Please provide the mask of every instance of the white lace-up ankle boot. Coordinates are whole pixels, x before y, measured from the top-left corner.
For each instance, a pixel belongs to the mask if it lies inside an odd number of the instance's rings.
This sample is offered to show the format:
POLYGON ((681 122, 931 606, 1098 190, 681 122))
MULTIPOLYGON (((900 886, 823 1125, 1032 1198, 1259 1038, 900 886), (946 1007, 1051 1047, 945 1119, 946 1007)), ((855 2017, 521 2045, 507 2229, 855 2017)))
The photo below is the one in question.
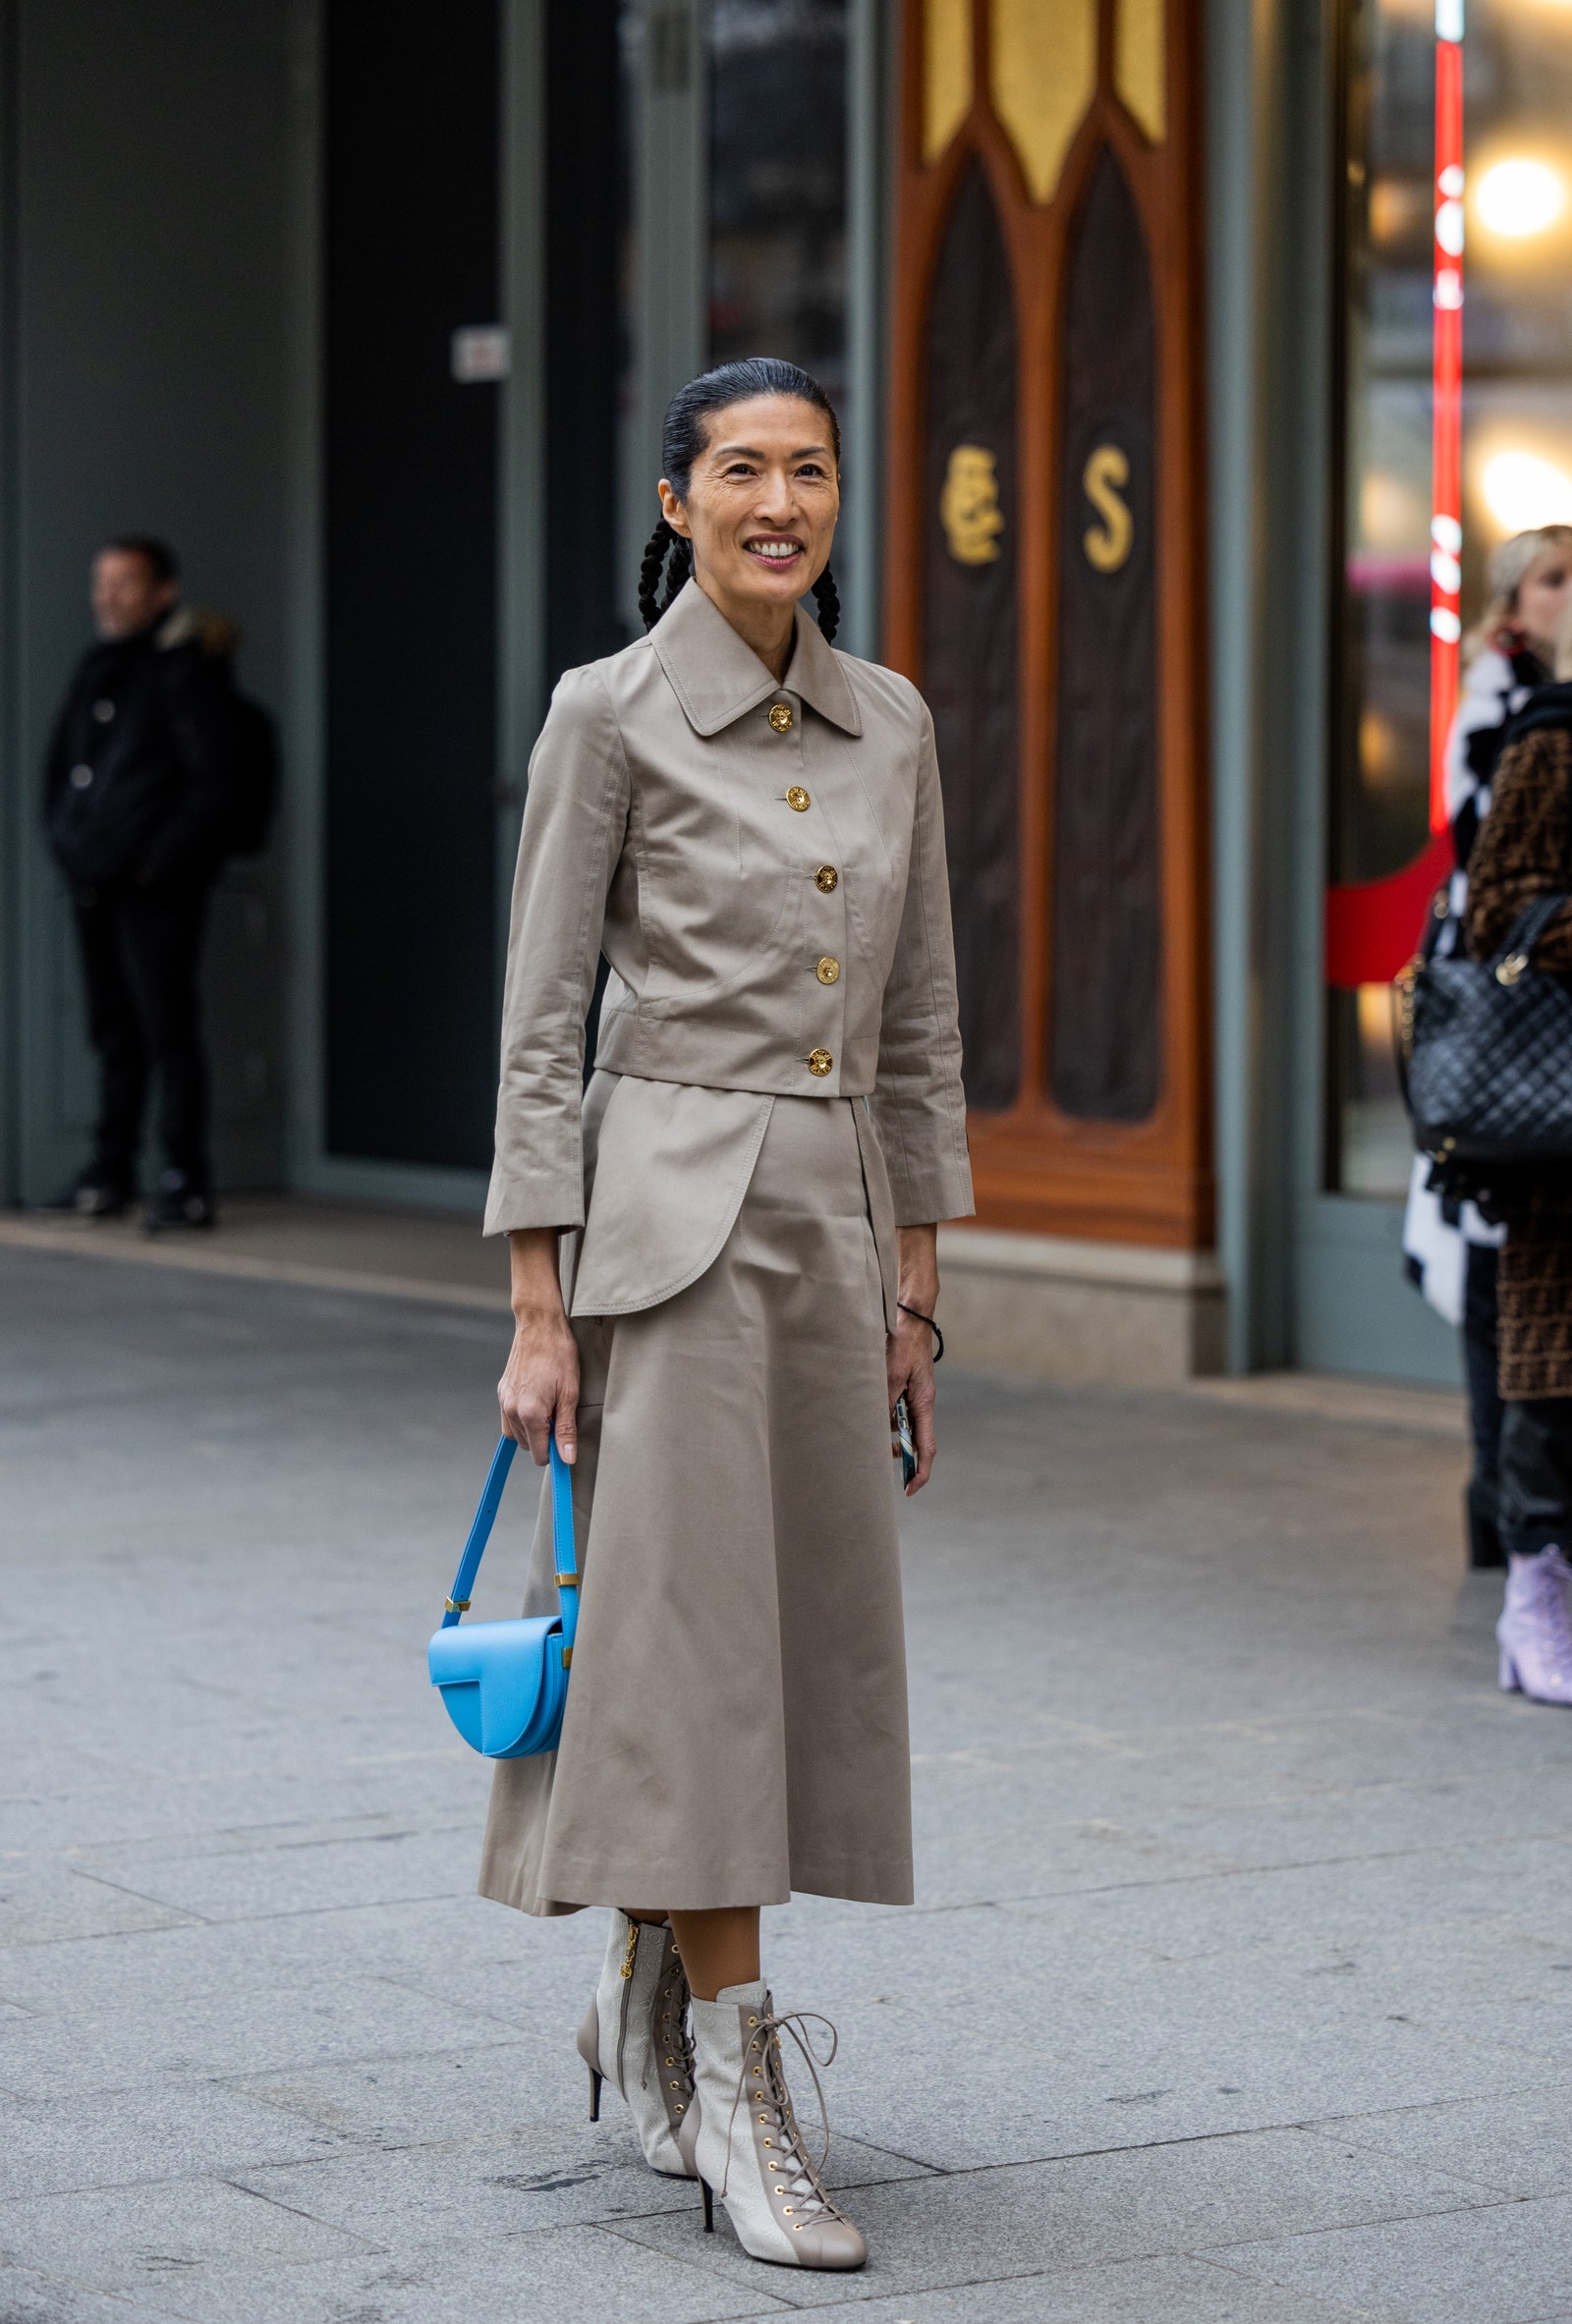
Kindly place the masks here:
POLYGON ((1572 1581, 1572 1567, 1558 1546, 1552 1546, 1534 1556, 1510 1555, 1504 1607, 1495 1631, 1500 1651, 1499 1684, 1504 1691, 1521 1690, 1530 1698, 1546 1704, 1572 1705, 1572 1619, 1568 1605, 1568 1586, 1572 1581))
POLYGON ((598 2121, 601 2084, 609 2079, 629 2104, 646 2163, 657 2172, 678 2177, 694 2176, 676 2141, 691 2105, 694 2085, 692 2041, 688 2029, 689 1989, 670 1924, 634 1921, 613 1909, 606 1957, 598 1984, 579 2029, 577 2043, 590 2075, 590 2120, 598 2121))
POLYGON ((683 2155, 702 2186, 705 2229, 713 2229, 713 2194, 719 2193, 742 2247, 758 2260, 814 2269, 849 2270, 863 2267, 869 2253, 864 2237, 830 2199, 807 2148, 787 2089, 779 2038, 782 2026, 794 2034, 818 2090, 817 2069, 801 2026, 803 2013, 776 2017, 767 1988, 761 1983, 725 1988, 713 2003, 694 1998, 695 2098, 679 2138, 683 2155))

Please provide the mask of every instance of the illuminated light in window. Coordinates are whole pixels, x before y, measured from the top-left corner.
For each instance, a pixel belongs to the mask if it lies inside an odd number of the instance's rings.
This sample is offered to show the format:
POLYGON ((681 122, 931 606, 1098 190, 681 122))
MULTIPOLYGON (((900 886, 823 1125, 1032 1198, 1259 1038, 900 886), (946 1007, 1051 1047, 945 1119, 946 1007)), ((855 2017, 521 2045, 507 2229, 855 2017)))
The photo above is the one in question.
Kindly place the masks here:
POLYGON ((1380 470, 1371 469, 1362 480, 1359 497, 1359 530, 1363 544, 1379 551, 1419 553, 1424 540, 1427 514, 1423 487, 1380 470))
POLYGON ((1431 194, 1423 181, 1392 175, 1377 176, 1370 185, 1369 227, 1373 242, 1384 248, 1407 241, 1412 236, 1421 236, 1432 219, 1431 194))
POLYGON ((1406 772, 1401 738, 1390 721, 1374 708, 1367 707, 1361 716, 1358 736, 1361 769, 1368 783, 1376 789, 1388 789, 1401 784, 1406 772))
POLYGON ((1572 475, 1545 458, 1524 451, 1501 451, 1486 462, 1481 481, 1484 498, 1491 516, 1506 535, 1549 524, 1572 522, 1572 475))
POLYGON ((1566 187, 1560 174, 1546 163, 1525 156, 1500 160, 1483 173, 1476 188, 1475 200, 1480 221, 1493 233, 1507 239, 1522 240, 1544 232, 1561 215, 1566 205, 1566 187))

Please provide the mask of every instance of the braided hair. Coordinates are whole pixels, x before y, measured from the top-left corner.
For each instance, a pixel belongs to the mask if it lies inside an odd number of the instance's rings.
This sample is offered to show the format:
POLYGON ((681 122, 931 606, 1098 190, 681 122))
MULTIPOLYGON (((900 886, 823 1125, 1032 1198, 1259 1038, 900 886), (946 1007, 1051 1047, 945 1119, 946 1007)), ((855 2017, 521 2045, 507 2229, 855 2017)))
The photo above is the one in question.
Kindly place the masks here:
MULTIPOLYGON (((808 403, 824 415, 838 470, 841 450, 840 425, 824 389, 809 372, 783 359, 762 357, 728 362, 701 375, 680 389, 667 408, 662 426, 663 472, 679 499, 688 498, 694 463, 707 446, 709 417, 742 401, 761 395, 788 397, 808 403)), ((665 613, 694 571, 692 542, 676 532, 663 516, 654 528, 642 559, 638 602, 646 632, 665 613)), ((827 641, 836 636, 840 613, 838 591, 828 567, 813 585, 820 629, 827 641)))
POLYGON ((642 559, 638 602, 646 633, 670 606, 693 571, 692 543, 675 532, 664 517, 659 519, 642 559))

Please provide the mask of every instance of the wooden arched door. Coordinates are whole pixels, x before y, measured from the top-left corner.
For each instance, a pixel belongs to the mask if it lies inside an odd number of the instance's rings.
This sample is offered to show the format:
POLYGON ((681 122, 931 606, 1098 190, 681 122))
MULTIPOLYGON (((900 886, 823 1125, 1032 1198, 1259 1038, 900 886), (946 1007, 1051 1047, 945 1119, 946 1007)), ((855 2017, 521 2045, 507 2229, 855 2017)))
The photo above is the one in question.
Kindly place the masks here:
POLYGON ((1203 733, 1204 584, 1193 0, 906 0, 888 568, 888 656, 921 684, 934 712, 944 789, 975 1174, 982 1224, 1203 1248, 1211 1241, 1203 733))

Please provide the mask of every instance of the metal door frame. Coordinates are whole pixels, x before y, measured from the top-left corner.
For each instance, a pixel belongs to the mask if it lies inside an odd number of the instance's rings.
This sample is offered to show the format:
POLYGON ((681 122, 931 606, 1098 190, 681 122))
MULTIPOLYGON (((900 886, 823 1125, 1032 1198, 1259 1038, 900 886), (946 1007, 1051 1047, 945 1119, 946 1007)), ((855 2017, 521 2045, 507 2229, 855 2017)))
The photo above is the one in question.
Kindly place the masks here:
POLYGON ((1319 1175, 1326 1083, 1322 933, 1327 854, 1334 360, 1334 189, 1341 0, 1207 0, 1207 72, 1213 853, 1219 1249, 1229 1284, 1230 1368, 1241 1371, 1287 1365, 1456 1384, 1460 1370, 1456 1337, 1401 1280, 1401 1202, 1325 1192, 1319 1175))

